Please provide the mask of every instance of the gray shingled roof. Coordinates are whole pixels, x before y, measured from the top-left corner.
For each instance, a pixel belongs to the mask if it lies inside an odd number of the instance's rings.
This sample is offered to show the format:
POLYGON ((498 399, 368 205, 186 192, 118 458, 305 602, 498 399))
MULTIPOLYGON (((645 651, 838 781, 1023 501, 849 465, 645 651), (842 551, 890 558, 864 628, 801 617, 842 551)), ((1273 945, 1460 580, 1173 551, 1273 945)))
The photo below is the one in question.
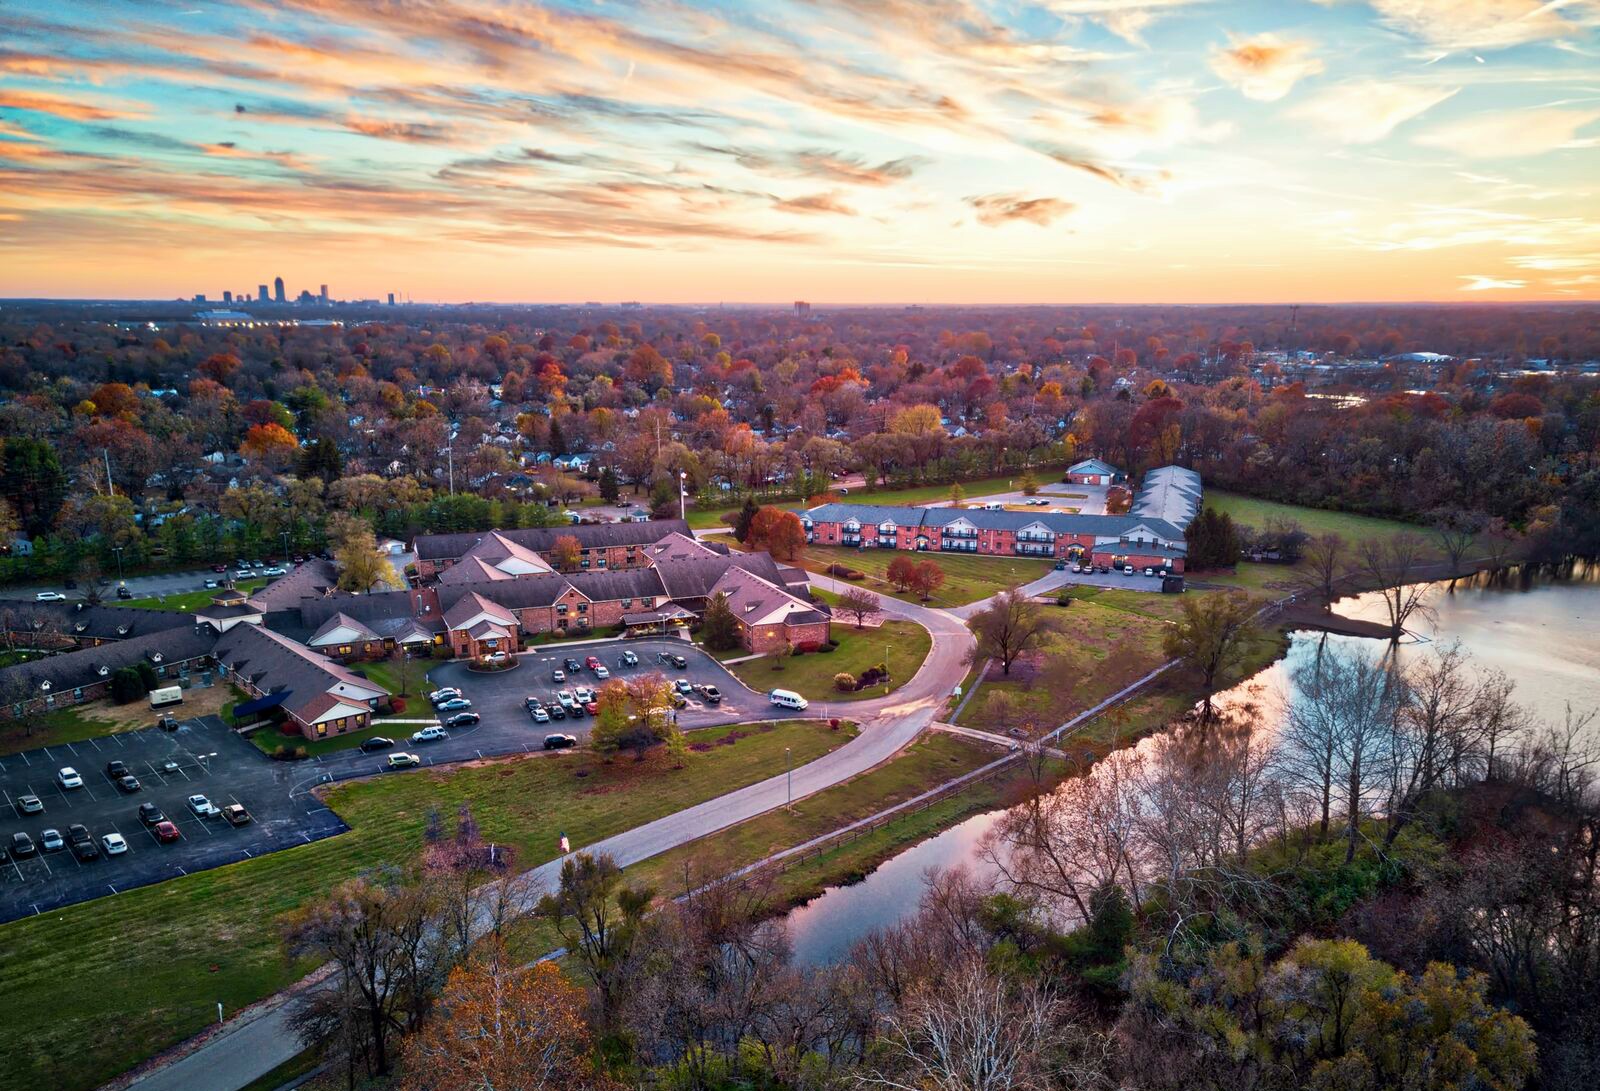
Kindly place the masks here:
POLYGON ((1170 540, 1183 541, 1183 529, 1160 518, 1129 515, 1096 515, 1041 511, 1037 512, 975 509, 901 507, 831 503, 806 511, 813 522, 846 522, 853 516, 865 527, 891 521, 902 527, 920 527, 932 531, 962 519, 977 528, 1015 531, 1039 524, 1058 534, 1079 534, 1100 537, 1117 537, 1140 526, 1148 527, 1153 533, 1170 540))
MULTIPOLYGON (((549 528, 531 528, 497 531, 508 540, 533 551, 548 551, 559 537, 572 536, 585 548, 651 544, 670 533, 692 534, 687 523, 681 520, 660 520, 641 523, 630 522, 574 525, 549 528)), ((462 557, 490 532, 420 535, 414 539, 413 547, 419 560, 442 560, 462 557)))
POLYGON ((66 636, 81 639, 122 640, 195 625, 190 613, 104 605, 92 606, 81 602, 17 603, 0 603, 0 627, 20 632, 37 622, 66 636))
POLYGON ((0 692, 10 698, 23 693, 36 698, 47 692, 60 695, 107 679, 119 669, 140 662, 174 664, 210 654, 217 636, 209 627, 196 626, 185 618, 185 626, 123 640, 118 640, 0 669, 0 692), (48 692, 41 687, 44 681, 51 682, 48 692))

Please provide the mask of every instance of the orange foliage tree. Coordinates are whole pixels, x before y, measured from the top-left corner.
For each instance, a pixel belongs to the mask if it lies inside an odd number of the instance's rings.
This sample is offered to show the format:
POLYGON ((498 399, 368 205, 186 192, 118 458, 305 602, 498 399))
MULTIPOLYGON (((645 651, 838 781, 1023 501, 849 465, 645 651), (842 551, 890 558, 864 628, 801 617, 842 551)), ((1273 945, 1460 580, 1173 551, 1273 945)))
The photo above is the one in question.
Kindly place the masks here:
POLYGON ((584 1015, 586 993, 568 979, 555 962, 543 962, 525 970, 506 954, 498 939, 491 937, 478 957, 450 972, 433 1017, 407 1041, 404 1087, 416 1091, 476 1091, 483 1088, 504 1088, 519 1091, 597 1091, 617 1085, 595 1071, 590 1056, 591 1037, 584 1015))
POLYGON ((265 423, 251 426, 240 446, 240 453, 249 459, 271 461, 275 458, 292 456, 298 449, 298 444, 294 436, 278 423, 265 423))
POLYGON ((796 560, 802 553, 806 544, 804 528, 797 515, 771 506, 763 506, 752 519, 745 543, 755 550, 765 549, 776 559, 786 561, 796 560))

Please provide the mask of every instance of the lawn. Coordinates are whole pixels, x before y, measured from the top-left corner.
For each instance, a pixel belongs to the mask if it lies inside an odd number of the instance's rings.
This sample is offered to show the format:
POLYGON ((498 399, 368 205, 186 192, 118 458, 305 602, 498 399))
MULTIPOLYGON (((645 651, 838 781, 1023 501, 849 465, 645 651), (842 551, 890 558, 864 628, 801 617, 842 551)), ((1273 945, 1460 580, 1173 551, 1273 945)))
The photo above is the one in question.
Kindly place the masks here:
POLYGON ((363 870, 414 859, 430 811, 450 816, 469 803, 485 837, 515 848, 524 867, 555 857, 558 836, 564 830, 577 848, 772 775, 784 768, 786 747, 797 766, 842 745, 853 732, 831 731, 820 722, 792 722, 755 727, 734 742, 691 756, 685 769, 669 770, 659 756, 639 765, 628 758, 608 765, 583 752, 509 759, 339 784, 327 791, 327 802, 353 827, 351 833, 0 926, 0 979, 6 982, 7 1018, 0 1022, 0 1089, 89 1089, 213 1021, 219 1000, 230 1014, 294 981, 311 967, 285 961, 276 940, 275 918, 363 870))
POLYGON ((839 691, 833 684, 834 675, 845 672, 858 676, 875 665, 886 663, 890 674, 889 692, 901 686, 915 674, 931 648, 931 635, 922 626, 906 621, 886 620, 880 628, 856 630, 848 618, 831 624, 831 633, 838 646, 834 653, 812 653, 800 656, 771 656, 728 665, 728 669, 754 690, 764 692, 776 687, 794 690, 813 702, 848 701, 882 696, 887 692, 882 684, 849 693, 839 691))
POLYGON ((1399 521, 1337 511, 1278 503, 1220 490, 1207 488, 1204 495, 1204 505, 1229 515, 1237 522, 1261 529, 1271 517, 1293 519, 1309 534, 1337 533, 1349 543, 1376 537, 1387 538, 1406 533, 1428 535, 1425 528, 1399 521))
MULTIPOLYGON (((390 738, 403 746, 413 731, 420 729, 421 725, 387 723, 382 719, 377 719, 369 729, 318 739, 307 739, 297 734, 291 735, 284 734, 274 725, 265 726, 249 736, 251 742, 264 753, 271 755, 283 746, 304 748, 308 757, 314 757, 359 746, 366 739, 379 736, 390 738)), ((432 714, 425 705, 414 716, 409 711, 404 718, 423 718, 432 714)))
POLYGON ((1159 609, 1154 600, 1148 606, 1132 601, 1139 598, 1159 600, 1167 596, 1084 588, 1075 593, 1072 607, 1045 606, 1059 629, 1037 655, 1013 664, 1011 678, 985 680, 955 722, 984 730, 1005 731, 1018 726, 1033 733, 1048 730, 1106 698, 1166 661, 1161 646, 1169 621, 1143 611, 1159 609), (1011 700, 1003 714, 990 701, 1001 692, 1011 700))
POLYGON ((628 869, 634 881, 655 887, 663 895, 680 893, 686 883, 700 883, 868 816, 990 762, 1000 755, 999 751, 949 734, 928 733, 884 764, 849 781, 796 802, 791 810, 776 810, 662 854, 628 869))
MULTIPOLYGON (((35 731, 28 733, 11 721, 0 722, 0 754, 71 743, 155 725, 158 714, 144 697, 122 705, 105 698, 51 711, 34 721, 35 731)), ((206 689, 194 688, 185 690, 183 704, 167 709, 181 719, 211 714, 222 714, 240 697, 239 691, 228 685, 214 685, 206 689)))
POLYGON ((935 607, 961 606, 1042 577, 1051 571, 1053 562, 1048 559, 934 553, 912 553, 889 549, 857 549, 838 546, 813 546, 807 546, 798 563, 807 570, 825 574, 829 564, 840 564, 864 572, 868 578, 859 584, 873 591, 909 601, 920 601, 914 592, 898 592, 884 579, 889 563, 897 557, 909 557, 915 561, 931 561, 945 573, 945 581, 926 604, 935 607))
MULTIPOLYGON (((110 604, 136 608, 165 610, 175 612, 191 612, 209 604, 218 590, 201 590, 142 598, 119 602, 108 600, 110 604)), ((259 579, 236 583, 236 588, 248 595, 265 586, 268 580, 259 579)))

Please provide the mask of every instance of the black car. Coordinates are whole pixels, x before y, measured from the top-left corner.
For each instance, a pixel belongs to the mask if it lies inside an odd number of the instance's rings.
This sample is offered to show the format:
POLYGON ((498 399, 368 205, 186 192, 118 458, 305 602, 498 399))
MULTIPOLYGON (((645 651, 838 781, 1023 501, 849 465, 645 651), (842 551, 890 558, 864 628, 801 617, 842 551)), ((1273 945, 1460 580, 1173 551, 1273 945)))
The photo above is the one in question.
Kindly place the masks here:
POLYGON ((577 739, 570 734, 554 733, 546 736, 544 740, 544 746, 545 750, 569 748, 577 746, 577 739))
POLYGON ((130 774, 121 777, 116 780, 116 785, 118 790, 126 794, 131 794, 140 791, 142 786, 139 780, 130 774))
POLYGON ((479 723, 481 718, 477 712, 471 711, 464 711, 448 717, 443 723, 448 727, 463 727, 479 723))
POLYGON ((544 707, 552 720, 564 720, 567 715, 565 708, 558 702, 554 702, 544 707))
POLYGON ((564 661, 564 670, 570 674, 581 672, 582 666, 580 662, 576 659, 568 656, 564 661))
POLYGON ((10 848, 12 857, 18 859, 35 855, 38 850, 31 837, 25 832, 15 832, 13 836, 10 848))
POLYGON ((98 845, 87 829, 83 825, 73 824, 68 831, 68 841, 74 855, 81 861, 87 861, 97 859, 100 855, 100 850, 98 845))
POLYGON ((687 663, 685 657, 674 653, 664 651, 657 654, 657 660, 662 663, 670 665, 678 669, 686 669, 687 663))
POLYGON ((151 802, 140 803, 138 810, 138 817, 145 826, 150 827, 165 820, 165 816, 159 807, 151 802))
POLYGON ((129 600, 133 598, 132 592, 125 586, 119 586, 116 592, 117 598, 123 600, 129 600))
POLYGON ((370 753, 392 748, 394 744, 393 740, 385 737, 371 737, 361 742, 359 747, 361 751, 370 753))
POLYGON ((131 771, 124 761, 117 760, 109 761, 106 767, 106 776, 113 781, 117 781, 123 777, 131 775, 131 771))

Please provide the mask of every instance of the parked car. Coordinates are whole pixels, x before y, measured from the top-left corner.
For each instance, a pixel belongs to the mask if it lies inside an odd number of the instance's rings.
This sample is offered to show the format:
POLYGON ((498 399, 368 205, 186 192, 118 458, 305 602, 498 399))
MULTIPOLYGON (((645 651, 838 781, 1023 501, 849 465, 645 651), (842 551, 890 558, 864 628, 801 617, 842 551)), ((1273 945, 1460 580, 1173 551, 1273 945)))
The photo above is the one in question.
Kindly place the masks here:
POLYGON ((458 688, 452 687, 444 687, 428 693, 428 698, 431 702, 436 704, 442 701, 453 698, 461 697, 462 693, 458 688))
POLYGON ((719 704, 722 699, 722 695, 715 685, 707 684, 699 687, 699 691, 704 700, 711 704, 719 704))
POLYGON ((535 723, 546 723, 550 722, 550 714, 544 706, 540 705, 535 705, 530 710, 530 715, 535 723))
POLYGON ((1100 574, 1109 574, 1111 568, 1107 565, 1102 564, 1096 566, 1096 571, 1100 574))
POLYGON ((117 779, 116 784, 118 790, 125 794, 132 794, 141 790, 142 784, 137 778, 130 774, 117 779))
POLYGON ((574 688, 574 697, 579 704, 587 705, 593 701, 595 696, 593 690, 586 686, 578 686, 574 688))
POLYGON ((211 570, 216 573, 223 574, 227 573, 227 568, 226 564, 219 563, 211 566, 211 570))
POLYGON ((589 716, 597 716, 599 711, 598 703, 592 700, 583 704, 582 708, 589 716))
POLYGON ((500 664, 508 661, 509 657, 508 653, 501 651, 496 651, 484 656, 484 662, 492 664, 500 664))
POLYGON ((686 698, 680 693, 675 690, 670 693, 670 703, 674 709, 681 709, 686 708, 688 703, 686 698))
POLYGON ((677 692, 686 696, 694 691, 693 685, 686 679, 678 679, 674 681, 673 685, 677 692))
POLYGON ((391 770, 396 770, 422 765, 420 757, 414 753, 401 752, 389 755, 386 767, 391 770))
POLYGON ((639 665, 639 659, 636 653, 629 650, 622 653, 619 660, 619 665, 623 667, 631 667, 639 665))
POLYGON ((120 600, 131 600, 134 596, 130 589, 124 585, 119 585, 116 591, 116 597, 120 600))
POLYGON ((204 589, 214 589, 218 588, 219 584, 217 580, 209 578, 205 580, 203 585, 204 589))
POLYGON ((106 855, 111 856, 123 854, 128 851, 128 845, 121 833, 113 832, 102 836, 101 844, 106 855))
POLYGON ((1143 570, 1143 574, 1147 577, 1152 577, 1156 575, 1157 570, 1151 566, 1146 566, 1143 570))
POLYGON ((17 797, 14 803, 15 809, 21 814, 25 815, 41 813, 45 810, 42 802, 36 795, 26 794, 17 797))
POLYGON ((202 819, 214 817, 220 813, 218 809, 209 800, 204 794, 195 794, 188 797, 187 805, 193 814, 202 819))
POLYGON ((361 751, 370 753, 392 748, 394 744, 393 740, 385 737, 375 736, 362 741, 359 747, 361 751))
POLYGON ((413 733, 410 740, 414 743, 443 740, 448 738, 448 734, 442 726, 432 725, 413 733))
POLYGON ((556 698, 559 704, 570 711, 577 703, 574 695, 571 691, 563 689, 556 693, 556 698))
POLYGON ((164 820, 152 827, 152 831, 159 843, 166 844, 176 842, 182 838, 177 826, 173 822, 164 820))
POLYGON ((165 816, 157 805, 152 802, 140 803, 138 810, 138 816, 142 824, 148 827, 152 827, 165 820, 165 816))
POLYGON ((13 858, 18 859, 33 856, 39 850, 28 833, 19 831, 13 834, 10 849, 13 858))
POLYGON ((480 714, 474 711, 466 711, 454 714, 445 719, 444 723, 445 727, 457 728, 474 725, 480 722, 480 714))
POLYGON ((549 750, 575 747, 578 741, 574 735, 562 733, 547 734, 544 740, 544 749, 549 750))
POLYGON ((87 827, 81 824, 71 824, 68 829, 66 839, 69 844, 76 844, 83 841, 92 841, 92 837, 87 827))
POLYGON ((608 668, 603 665, 598 665, 592 669, 595 677, 599 680, 603 681, 609 679, 610 675, 608 668))
POLYGON ((100 854, 99 846, 86 830, 84 839, 70 842, 71 849, 75 857, 81 862, 87 862, 99 858, 100 854))
POLYGON ((665 651, 663 651, 657 654, 657 661, 661 663, 681 670, 687 668, 687 660, 681 655, 665 651))
POLYGON ((40 847, 45 852, 54 852, 62 850, 65 846, 65 841, 58 829, 48 828, 42 831, 40 839, 40 847))
POLYGON ((1067 569, 1067 562, 1063 560, 1058 560, 1053 566, 1053 570, 1058 571, 1063 571, 1067 569))
POLYGON ((554 669, 552 672, 552 682, 558 684, 566 682, 566 675, 564 671, 560 669, 554 669))
POLYGON ((223 817, 232 826, 237 827, 245 825, 252 821, 252 817, 243 805, 235 803, 225 806, 222 810, 223 817))
POLYGON ((35 600, 41 602, 47 602, 66 601, 66 596, 60 592, 50 591, 36 593, 35 600))
POLYGON ((564 720, 566 717, 566 710, 558 703, 553 703, 544 707, 548 714, 550 720, 564 720))
POLYGON ((572 657, 566 657, 563 664, 566 671, 570 673, 577 673, 582 670, 582 666, 578 660, 572 657))
POLYGON ((130 768, 122 760, 114 760, 107 763, 106 768, 106 775, 110 780, 115 781, 123 777, 131 774, 130 768))
POLYGON ((63 767, 58 771, 57 782, 62 789, 75 789, 84 787, 82 778, 73 767, 63 767))
POLYGON ((590 655, 585 658, 584 667, 592 672, 597 666, 601 665, 598 657, 594 655, 590 655))
POLYGON ((438 703, 436 707, 439 712, 454 712, 472 708, 472 702, 464 697, 454 697, 438 703))

